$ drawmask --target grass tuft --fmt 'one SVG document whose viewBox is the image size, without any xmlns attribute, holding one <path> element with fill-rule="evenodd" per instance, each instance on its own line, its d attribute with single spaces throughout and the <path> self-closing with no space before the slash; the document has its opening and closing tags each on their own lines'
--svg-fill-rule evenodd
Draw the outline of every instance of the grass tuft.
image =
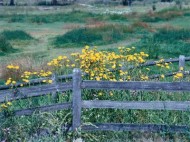
<svg viewBox="0 0 190 142">
<path fill-rule="evenodd" d="M 153 13 L 155 12 L 150 12 L 145 15 L 141 18 L 143 22 L 155 22 L 164 21 L 168 21 L 170 20 L 184 15 L 184 12 L 183 11 L 179 11 L 178 9 L 173 8 L 171 9 L 165 9 L 161 11 L 157 12 Z"/>
<path fill-rule="evenodd" d="M 134 46 L 139 47 L 139 50 L 143 50 L 147 52 L 150 56 L 149 58 L 152 59 L 156 59 L 160 57 L 169 58 L 173 57 L 177 57 L 180 55 L 182 55 L 189 56 L 190 52 L 190 41 L 189 43 L 190 35 L 190 30 L 180 29 L 175 29 L 171 28 L 167 29 L 163 28 L 165 29 L 160 29 L 154 34 L 153 35 L 151 34 L 144 36 L 140 41 L 140 42 L 135 43 Z"/>
<path fill-rule="evenodd" d="M 29 34 L 24 31 L 20 30 L 11 31 L 7 30 L 5 31 L 4 31 L 1 33 L 6 39 L 11 40 L 29 40 L 33 39 Z"/>
<path fill-rule="evenodd" d="M 114 24 L 116 25 L 107 25 L 99 26 L 91 28 L 85 28 L 75 29 L 63 35 L 55 37 L 55 38 L 53 41 L 54 48 L 55 47 L 64 47 L 81 46 L 89 45 L 93 46 L 98 45 L 103 45 L 108 44 L 115 43 L 126 38 L 127 37 L 129 32 L 131 32 L 131 31 L 128 26 L 120 25 Z"/>
<path fill-rule="evenodd" d="M 12 46 L 7 40 L 4 36 L 0 35 L 0 55 L 4 55 L 8 53 L 11 53 L 16 51 L 17 50 L 12 47 Z"/>
</svg>

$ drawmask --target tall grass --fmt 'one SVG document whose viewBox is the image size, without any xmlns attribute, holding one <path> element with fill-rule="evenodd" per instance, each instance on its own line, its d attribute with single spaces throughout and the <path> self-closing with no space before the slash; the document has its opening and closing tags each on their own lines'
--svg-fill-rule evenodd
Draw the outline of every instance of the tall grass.
<svg viewBox="0 0 190 142">
<path fill-rule="evenodd" d="M 43 14 L 36 15 L 26 14 L 20 14 L 6 15 L 1 14 L 0 17 L 3 19 L 7 19 L 8 22 L 21 22 L 36 23 L 51 23 L 63 21 L 64 22 L 73 22 L 84 23 L 90 19 L 94 19 L 102 21 L 102 20 L 113 21 L 128 21 L 128 15 L 110 14 L 100 14 L 88 12 L 80 11 L 72 11 L 70 12 L 65 13 L 61 13 L 47 14 L 49 15 Z"/>
<path fill-rule="evenodd" d="M 93 45 L 98 45 L 109 44 L 117 42 L 126 38 L 131 31 L 128 26 L 120 25 L 103 25 L 103 26 L 91 28 L 87 28 L 75 29 L 63 35 L 59 36 L 58 36 L 54 39 L 53 44 L 56 47 L 69 47 L 76 46 Z"/>
<path fill-rule="evenodd" d="M 166 58 L 177 57 L 182 54 L 182 55 L 189 56 L 190 52 L 190 44 L 188 40 L 190 39 L 190 32 L 189 30 L 181 29 L 159 29 L 158 32 L 157 32 L 153 34 L 149 34 L 143 37 L 140 41 L 136 43 L 133 45 L 139 48 L 139 50 L 144 50 L 149 53 L 151 60 L 152 58 L 154 59 L 163 57 Z"/>
<path fill-rule="evenodd" d="M 7 40 L 4 36 L 0 35 L 0 55 L 4 55 L 8 53 L 11 53 L 16 51 L 12 46 Z"/>
<path fill-rule="evenodd" d="M 165 9 L 161 11 L 157 12 L 153 13 L 155 12 L 150 12 L 145 15 L 141 17 L 142 21 L 147 22 L 155 22 L 164 21 L 168 21 L 170 20 L 184 15 L 184 11 L 182 11 L 178 9 L 174 8 L 169 8 L 171 9 Z"/>
</svg>

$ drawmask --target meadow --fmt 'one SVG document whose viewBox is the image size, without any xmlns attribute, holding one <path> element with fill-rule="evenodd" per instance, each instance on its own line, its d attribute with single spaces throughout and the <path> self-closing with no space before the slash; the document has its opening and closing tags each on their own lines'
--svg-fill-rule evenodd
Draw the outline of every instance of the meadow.
<svg viewBox="0 0 190 142">
<path fill-rule="evenodd" d="M 185 76 L 180 72 L 189 70 L 190 63 L 186 62 L 185 69 L 181 69 L 179 73 L 171 77 L 166 78 L 164 74 L 178 71 L 178 67 L 177 63 L 169 64 L 163 63 L 163 59 L 177 58 L 181 55 L 190 56 L 190 29 L 189 25 L 190 19 L 190 9 L 187 5 L 180 9 L 175 4 L 164 8 L 162 3 L 157 3 L 157 11 L 152 11 L 152 3 L 145 6 L 134 5 L 132 8 L 112 5 L 106 7 L 105 12 L 105 5 L 94 5 L 90 7 L 83 5 L 71 5 L 62 7 L 58 6 L 54 7 L 36 7 L 18 6 L 12 7 L 4 6 L 0 8 L 0 74 L 0 84 L 13 86 L 18 82 L 25 83 L 32 79 L 42 77 L 51 77 L 47 80 L 44 80 L 44 84 L 48 83 L 52 83 L 51 76 L 54 72 L 56 75 L 71 74 L 73 68 L 80 68 L 89 75 L 83 78 L 88 80 L 131 81 L 189 81 L 189 75 Z M 26 116 L 18 117 L 12 116 L 10 112 L 20 109 L 70 101 L 71 94 L 70 90 L 62 93 L 58 93 L 56 100 L 49 95 L 10 102 L 1 103 L 0 126 L 0 140 L 11 141 L 72 141 L 72 138 L 81 137 L 86 141 L 138 141 L 142 140 L 159 141 L 189 141 L 189 134 L 167 133 L 119 132 L 87 132 L 67 133 L 62 131 L 61 125 L 71 123 L 71 111 L 58 111 L 51 113 L 36 113 L 31 116 Z M 82 119 L 83 123 L 94 122 L 156 123 L 161 124 L 189 125 L 189 111 L 168 111 L 132 110 L 94 109 L 84 109 Z M 138 91 L 83 90 L 83 99 L 113 100 L 142 101 L 188 101 L 190 97 L 189 93 L 150 92 Z M 137 68 L 137 66 L 151 60 L 158 61 L 156 66 Z M 160 77 L 156 79 L 150 79 L 149 76 L 159 73 Z M 124 71 L 119 69 L 123 67 L 127 68 L 131 66 L 136 66 L 133 69 Z M 107 69 L 117 70 L 113 73 Z"/>
</svg>

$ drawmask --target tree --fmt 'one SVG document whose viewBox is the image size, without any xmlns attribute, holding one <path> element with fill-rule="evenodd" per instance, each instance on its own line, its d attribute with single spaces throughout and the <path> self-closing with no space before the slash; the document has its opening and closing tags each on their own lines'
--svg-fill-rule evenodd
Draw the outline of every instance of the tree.
<svg viewBox="0 0 190 142">
<path fill-rule="evenodd" d="M 132 0 L 122 0 L 122 4 L 125 6 L 131 6 L 132 2 Z"/>
<path fill-rule="evenodd" d="M 8 5 L 12 6 L 15 5 L 14 0 L 10 0 L 10 4 Z"/>
<path fill-rule="evenodd" d="M 52 0 L 52 5 L 57 5 L 57 0 Z"/>
</svg>

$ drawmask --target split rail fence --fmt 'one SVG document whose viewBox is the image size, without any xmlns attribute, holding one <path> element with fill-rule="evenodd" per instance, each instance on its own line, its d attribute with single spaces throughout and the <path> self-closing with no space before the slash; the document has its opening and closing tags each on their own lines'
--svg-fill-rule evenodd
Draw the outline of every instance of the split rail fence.
<svg viewBox="0 0 190 142">
<path fill-rule="evenodd" d="M 167 132 L 177 132 L 182 133 L 189 132 L 190 128 L 184 125 L 180 126 L 176 125 L 170 125 L 148 124 L 134 124 L 112 123 L 107 123 L 101 124 L 99 123 L 91 125 L 86 125 L 81 122 L 82 108 L 90 109 L 91 108 L 101 108 L 124 109 L 149 110 L 171 110 L 186 111 L 190 111 L 190 101 L 121 101 L 99 100 L 82 100 L 82 89 L 121 90 L 130 90 L 153 91 L 157 91 L 180 92 L 190 92 L 190 82 L 154 82 L 136 81 L 118 82 L 102 81 L 82 80 L 82 73 L 80 69 L 74 69 L 73 74 L 67 75 L 58 76 L 58 77 L 53 76 L 53 83 L 51 84 L 31 86 L 32 87 L 23 87 L 15 89 L 10 89 L 6 86 L 0 86 L 0 103 L 5 101 L 9 101 L 34 97 L 50 94 L 57 92 L 63 92 L 68 90 L 72 90 L 72 100 L 71 102 L 55 104 L 51 105 L 32 108 L 19 110 L 15 110 L 14 114 L 18 116 L 25 115 L 31 115 L 35 112 L 40 111 L 40 112 L 49 111 L 54 111 L 66 109 L 72 109 L 72 122 L 70 130 L 75 130 L 80 127 L 84 130 L 89 131 L 97 130 L 118 131 L 145 131 L 158 132 L 162 131 Z M 186 61 L 190 61 L 190 57 L 186 58 L 181 55 L 179 59 L 169 59 L 168 62 L 172 62 L 171 60 L 179 63 L 179 67 L 184 66 Z M 30 83 L 37 84 L 45 78 L 40 79 L 35 79 L 30 81 Z M 71 82 L 58 82 L 63 79 L 71 79 Z M 19 86 L 19 84 L 16 85 Z"/>
</svg>

